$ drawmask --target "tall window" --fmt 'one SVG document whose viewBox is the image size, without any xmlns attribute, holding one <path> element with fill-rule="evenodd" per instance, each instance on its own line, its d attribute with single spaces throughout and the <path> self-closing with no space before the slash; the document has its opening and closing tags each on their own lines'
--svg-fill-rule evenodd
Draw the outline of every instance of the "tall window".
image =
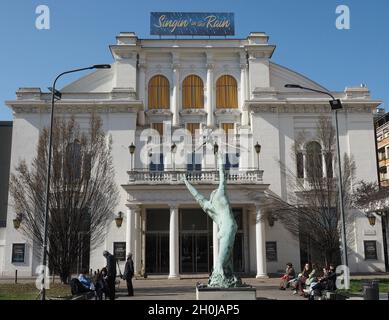
<svg viewBox="0 0 389 320">
<path fill-rule="evenodd" d="M 314 179 L 323 177 L 323 169 L 322 150 L 321 146 L 318 142 L 314 141 L 310 142 L 306 145 L 307 159 L 306 158 L 307 172 L 308 178 Z"/>
<path fill-rule="evenodd" d="M 196 153 L 196 140 L 195 142 L 196 135 L 196 131 L 198 132 L 200 128 L 200 124 L 198 123 L 187 123 L 187 130 L 191 133 L 192 143 L 192 150 L 190 154 L 188 154 L 187 161 L 187 170 L 190 171 L 201 171 L 202 165 L 201 167 L 202 158 L 200 153 Z"/>
<path fill-rule="evenodd" d="M 204 108 L 204 87 L 202 79 L 198 76 L 194 75 L 190 75 L 184 79 L 182 86 L 182 105 L 184 109 L 193 108 Z"/>
<path fill-rule="evenodd" d="M 216 108 L 238 108 L 237 86 L 237 82 L 232 76 L 228 75 L 224 75 L 219 78 L 216 83 Z"/>
<path fill-rule="evenodd" d="M 233 146 L 233 138 L 234 137 L 230 136 L 234 134 L 234 127 L 235 127 L 234 123 L 222 123 L 221 127 L 224 131 L 226 138 L 225 140 L 228 146 L 228 153 L 226 153 L 225 158 L 225 170 L 229 170 L 232 168 L 239 168 L 239 159 L 240 155 L 237 149 L 231 146 L 232 144 Z"/>
<path fill-rule="evenodd" d="M 326 172 L 326 177 L 329 178 L 333 178 L 333 156 L 331 151 L 327 151 L 325 154 L 325 158 Z"/>
<path fill-rule="evenodd" d="M 163 133 L 163 123 L 153 123 L 151 127 L 157 131 L 158 131 L 160 137 L 159 138 L 159 151 L 157 147 L 148 155 L 152 158 L 151 159 L 149 170 L 152 171 L 164 171 L 164 156 L 162 151 Z"/>
<path fill-rule="evenodd" d="M 150 79 L 148 86 L 148 109 L 169 109 L 170 101 L 169 96 L 170 98 L 170 87 L 169 82 L 167 78 L 161 75 L 156 75 Z"/>
<path fill-rule="evenodd" d="M 298 152 L 296 155 L 297 173 L 297 177 L 300 178 L 304 178 L 304 157 L 302 152 Z"/>
<path fill-rule="evenodd" d="M 67 183 L 71 183 L 81 178 L 81 168 L 82 164 L 81 153 L 81 147 L 79 139 L 75 139 L 74 142 L 68 144 L 66 148 L 66 153 L 64 167 L 63 166 L 64 172 L 64 177 Z"/>
</svg>

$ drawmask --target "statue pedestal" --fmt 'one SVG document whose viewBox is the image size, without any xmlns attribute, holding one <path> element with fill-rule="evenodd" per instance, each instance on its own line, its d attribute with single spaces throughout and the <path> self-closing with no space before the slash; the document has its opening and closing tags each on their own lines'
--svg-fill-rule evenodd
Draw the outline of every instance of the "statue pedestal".
<svg viewBox="0 0 389 320">
<path fill-rule="evenodd" d="M 228 288 L 224 288 L 202 287 L 196 287 L 196 300 L 256 300 L 256 289 L 252 287 Z"/>
</svg>

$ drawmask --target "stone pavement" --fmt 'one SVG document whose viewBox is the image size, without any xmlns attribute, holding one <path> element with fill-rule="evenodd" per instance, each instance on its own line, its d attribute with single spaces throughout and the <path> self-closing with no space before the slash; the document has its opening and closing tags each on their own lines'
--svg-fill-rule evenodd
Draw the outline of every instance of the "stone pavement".
<svg viewBox="0 0 389 320">
<path fill-rule="evenodd" d="M 121 280 L 117 294 L 117 299 L 120 300 L 195 300 L 195 287 L 197 282 L 206 283 L 208 279 L 204 278 L 205 279 L 183 279 L 179 280 L 157 279 L 151 279 L 133 280 L 134 292 L 135 296 L 131 297 L 127 296 L 125 281 Z M 257 289 L 257 300 L 307 300 L 298 295 L 293 295 L 291 290 L 282 291 L 278 289 L 279 283 L 279 278 L 261 279 L 245 278 L 241 280 Z"/>
</svg>

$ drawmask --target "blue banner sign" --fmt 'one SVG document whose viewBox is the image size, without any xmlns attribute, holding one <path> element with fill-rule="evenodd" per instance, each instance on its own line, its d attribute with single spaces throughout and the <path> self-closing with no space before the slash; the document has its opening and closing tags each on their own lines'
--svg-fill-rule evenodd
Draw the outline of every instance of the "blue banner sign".
<svg viewBox="0 0 389 320">
<path fill-rule="evenodd" d="M 176 12 L 151 12 L 150 21 L 150 31 L 151 35 L 195 35 L 218 36 L 234 35 L 234 13 L 198 13 Z"/>
</svg>

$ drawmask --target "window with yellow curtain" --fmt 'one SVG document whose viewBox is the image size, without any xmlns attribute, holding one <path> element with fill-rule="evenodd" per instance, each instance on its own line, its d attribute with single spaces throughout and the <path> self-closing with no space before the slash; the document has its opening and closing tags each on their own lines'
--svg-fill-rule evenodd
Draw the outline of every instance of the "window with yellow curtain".
<svg viewBox="0 0 389 320">
<path fill-rule="evenodd" d="M 170 94 L 170 87 L 168 79 L 162 75 L 156 75 L 151 78 L 148 85 L 148 109 L 169 109 L 170 99 L 169 100 Z"/>
<path fill-rule="evenodd" d="M 188 131 L 191 133 L 192 137 L 194 137 L 196 133 L 200 128 L 200 124 L 198 123 L 187 123 L 186 126 Z"/>
<path fill-rule="evenodd" d="M 216 108 L 238 108 L 237 86 L 237 82 L 232 76 L 228 75 L 223 75 L 217 80 L 216 85 Z"/>
<path fill-rule="evenodd" d="M 160 137 L 163 137 L 163 123 L 152 123 L 152 128 L 159 132 Z"/>
<path fill-rule="evenodd" d="M 221 127 L 224 131 L 226 136 L 226 141 L 227 143 L 229 139 L 229 135 L 233 134 L 234 127 L 234 123 L 223 123 L 222 122 Z"/>
<path fill-rule="evenodd" d="M 184 109 L 193 108 L 204 108 L 204 87 L 202 79 L 198 76 L 194 75 L 188 75 L 184 80 L 182 84 L 182 105 Z"/>
</svg>

